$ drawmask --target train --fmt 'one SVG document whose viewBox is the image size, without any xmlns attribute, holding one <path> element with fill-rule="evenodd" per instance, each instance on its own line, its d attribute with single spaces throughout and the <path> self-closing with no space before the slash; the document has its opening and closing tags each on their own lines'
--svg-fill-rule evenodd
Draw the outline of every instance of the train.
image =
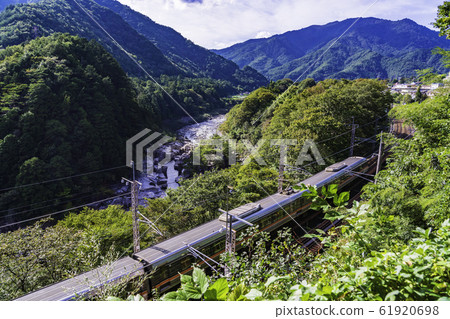
<svg viewBox="0 0 450 319">
<path fill-rule="evenodd" d="M 211 266 L 213 260 L 218 260 L 220 255 L 225 252 L 226 224 L 225 215 L 134 254 L 130 257 L 122 258 L 112 264 L 101 267 L 77 276 L 41 289 L 16 299 L 20 301 L 35 300 L 75 300 L 83 296 L 92 295 L 104 285 L 122 280 L 134 280 L 145 276 L 145 294 L 155 289 L 160 293 L 164 293 L 178 286 L 180 282 L 180 274 L 186 274 L 193 270 L 192 265 L 196 263 L 202 267 Z M 306 213 L 311 205 L 311 200 L 301 195 L 308 190 L 292 191 L 274 194 L 253 203 L 249 203 L 229 211 L 229 215 L 236 216 L 254 225 L 258 225 L 260 231 L 271 232 Z M 354 156 L 332 165 L 298 184 L 310 185 L 318 188 L 332 184 L 337 184 L 339 190 L 348 189 L 352 183 L 358 182 L 358 174 L 373 174 L 378 157 L 374 155 L 369 158 Z M 248 227 L 247 223 L 235 219 L 232 223 L 232 228 L 238 234 Z"/>
</svg>

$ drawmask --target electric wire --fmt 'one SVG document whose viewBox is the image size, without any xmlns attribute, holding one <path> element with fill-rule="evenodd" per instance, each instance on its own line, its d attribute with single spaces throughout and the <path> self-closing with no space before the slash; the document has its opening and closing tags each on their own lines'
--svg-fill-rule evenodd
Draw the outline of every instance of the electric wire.
<svg viewBox="0 0 450 319">
<path fill-rule="evenodd" d="M 304 234 L 308 234 L 308 233 L 304 228 L 304 227 L 299 224 L 292 216 L 292 215 L 287 212 L 284 208 L 285 207 L 281 206 L 279 202 L 275 200 L 275 198 L 267 192 L 267 190 L 261 185 L 257 181 L 252 174 L 253 179 L 258 186 L 258 187 L 262 189 L 275 204 L 280 207 L 283 212 L 301 229 L 306 233 Z M 317 243 L 316 244 L 320 245 L 321 243 L 322 242 L 318 242 L 316 237 L 312 238 L 312 240 Z M 336 262 L 341 269 L 348 273 L 345 269 L 340 263 Z M 360 287 L 364 292 L 365 290 L 361 285 Z"/>
<path fill-rule="evenodd" d="M 158 83 L 150 74 L 129 52 L 125 50 L 105 28 L 83 7 L 80 4 L 77 0 L 73 0 L 78 6 L 96 25 L 103 30 L 118 48 L 124 52 L 146 75 L 161 89 L 162 89 L 165 94 L 179 107 L 183 110 L 185 114 L 189 116 L 197 125 L 198 123 L 182 105 L 169 93 L 165 90 L 163 86 Z"/>
<path fill-rule="evenodd" d="M 74 200 L 78 200 L 77 196 L 81 195 L 85 195 L 89 192 L 84 191 L 80 192 L 71 194 L 67 194 L 63 196 L 50 199 L 38 202 L 35 202 L 20 206 L 16 207 L 7 208 L 0 211 L 0 214 L 6 212 L 18 210 L 24 208 L 55 201 L 65 199 L 70 197 Z M 95 195 L 109 192 L 113 187 L 117 186 L 117 183 L 113 183 L 115 184 L 105 185 L 106 190 L 94 193 L 89 193 L 91 195 Z M 85 198 L 83 197 L 78 197 L 81 198 Z M 60 204 L 56 204 L 54 205 L 58 205 Z M 12 215 L 7 215 L 10 216 Z"/>
<path fill-rule="evenodd" d="M 83 199 L 92 197 L 99 194 L 103 194 L 109 192 L 109 190 L 106 190 L 101 192 L 91 193 L 88 195 L 80 197 L 75 197 L 65 201 L 58 203 L 35 208 L 33 209 L 18 212 L 11 214 L 0 216 L 0 218 L 8 218 L 19 215 L 47 208 L 52 207 L 58 206 Z M 57 200 L 61 198 L 57 198 L 55 199 L 49 201 L 52 201 Z M 31 205 L 27 205 L 27 206 L 34 205 L 36 204 L 29 204 Z M 5 210 L 1 212 L 4 212 L 9 210 Z M 87 193 L 83 193 L 81 194 L 85 194 Z"/>
<path fill-rule="evenodd" d="M 358 143 L 355 143 L 354 145 L 347 148 L 343 149 L 328 156 L 322 158 L 323 160 L 334 156 L 339 154 L 343 152 L 351 149 L 352 147 L 360 145 L 367 142 L 367 140 L 365 140 Z M 316 161 L 314 161 L 305 165 L 302 165 L 303 168 L 310 166 L 319 162 L 318 161 L 317 159 Z M 378 134 L 370 137 L 367 139 L 371 139 L 377 136 Z"/>
<path fill-rule="evenodd" d="M 126 165 L 122 165 L 117 167 L 99 170 L 86 173 L 83 173 L 75 175 L 47 180 L 28 184 L 22 185 L 6 188 L 0 189 L 0 192 L 24 188 L 32 186 L 40 185 L 58 181 L 60 181 L 73 178 L 85 176 L 94 174 L 104 172 L 115 170 L 127 167 Z"/>
<path fill-rule="evenodd" d="M 120 195 L 104 199 L 98 201 L 92 202 L 82 205 L 68 209 L 63 210 L 56 212 L 51 213 L 37 217 L 36 217 L 21 221 L 12 223 L 5 225 L 0 226 L 0 229 L 13 226 L 18 225 L 32 221 L 38 220 L 44 218 L 56 215 L 70 211 L 78 209 L 91 205 L 118 198 L 129 195 L 131 195 L 131 193 L 125 193 Z"/>
<path fill-rule="evenodd" d="M 366 12 L 376 4 L 380 0 L 375 0 L 370 6 L 366 8 L 359 18 L 358 18 L 339 36 L 321 55 L 299 76 L 297 78 L 286 90 L 277 97 L 271 105 L 271 106 L 265 109 L 262 113 L 252 124 L 253 125 L 262 118 L 266 111 L 272 107 L 275 103 L 289 91 L 294 85 L 296 83 L 327 53 L 352 27 L 359 21 Z"/>
</svg>

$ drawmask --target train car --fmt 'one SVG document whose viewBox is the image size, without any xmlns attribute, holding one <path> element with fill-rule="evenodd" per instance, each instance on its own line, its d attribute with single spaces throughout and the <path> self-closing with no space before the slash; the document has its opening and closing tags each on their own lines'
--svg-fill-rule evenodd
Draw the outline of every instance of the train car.
<svg viewBox="0 0 450 319">
<path fill-rule="evenodd" d="M 192 251 L 193 248 L 212 259 L 216 259 L 225 251 L 225 218 L 221 217 L 161 243 L 143 250 L 135 255 L 137 259 L 144 263 L 149 271 L 153 271 L 150 286 L 164 292 L 179 284 L 180 274 L 185 274 L 192 270 L 191 265 L 196 262 L 205 267 L 209 261 L 205 259 L 198 259 L 199 254 Z M 311 203 L 309 199 L 301 196 L 305 190 L 288 194 L 274 194 L 254 203 L 247 204 L 230 211 L 230 215 L 238 211 L 245 215 L 244 219 L 253 224 L 258 225 L 260 230 L 267 231 L 273 231 L 309 210 Z M 345 188 L 358 177 L 352 172 L 367 173 L 376 161 L 372 159 L 368 159 L 361 157 L 351 157 L 334 165 L 332 169 L 325 170 L 305 180 L 299 184 L 311 185 L 319 187 L 337 183 L 340 190 Z M 233 228 L 238 233 L 248 227 L 245 223 L 236 220 L 233 224 Z"/>
<path fill-rule="evenodd" d="M 221 217 L 134 254 L 133 258 L 127 257 L 121 259 L 111 266 L 109 270 L 105 266 L 56 284 L 50 286 L 24 296 L 17 300 L 71 300 L 83 295 L 95 294 L 96 290 L 103 285 L 125 279 L 129 280 L 147 274 L 151 274 L 147 287 L 155 289 L 162 293 L 178 285 L 180 281 L 180 274 L 185 274 L 191 271 L 194 262 L 206 267 L 212 259 L 218 259 L 225 249 L 225 222 Z M 254 203 L 248 203 L 229 212 L 243 218 L 249 222 L 259 226 L 261 231 L 273 231 L 309 210 L 311 201 L 301 195 L 307 190 L 283 194 L 273 194 Z M 338 183 L 339 190 L 345 189 L 358 178 L 356 174 L 372 172 L 376 158 L 350 157 L 345 160 L 331 166 L 299 184 L 311 185 L 320 187 Z M 240 221 L 234 221 L 233 228 L 238 233 L 250 226 Z"/>
</svg>

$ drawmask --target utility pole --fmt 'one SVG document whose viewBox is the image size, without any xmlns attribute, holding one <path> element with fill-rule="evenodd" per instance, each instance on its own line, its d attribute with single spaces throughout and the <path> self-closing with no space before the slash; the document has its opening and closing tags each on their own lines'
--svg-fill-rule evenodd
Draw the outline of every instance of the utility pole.
<svg viewBox="0 0 450 319">
<path fill-rule="evenodd" d="M 226 230 L 227 228 L 226 243 L 225 252 L 231 255 L 235 252 L 235 247 L 236 233 L 237 232 L 232 229 L 232 217 L 227 211 L 227 223 Z"/>
<path fill-rule="evenodd" d="M 285 145 L 281 144 L 280 147 L 280 155 L 279 168 L 278 187 L 278 193 L 281 193 L 283 190 L 283 185 L 284 173 L 287 160 L 288 145 Z"/>
<path fill-rule="evenodd" d="M 382 151 L 383 139 L 383 132 L 381 132 L 380 142 L 378 156 L 377 163 L 376 174 L 375 174 L 376 176 L 379 172 L 381 164 Z M 375 183 L 376 185 L 376 181 L 375 179 Z"/>
<path fill-rule="evenodd" d="M 225 213 L 226 213 L 226 229 L 225 227 L 226 232 L 225 249 L 225 253 L 232 257 L 235 252 L 236 230 L 235 232 L 232 228 L 232 216 L 226 211 L 218 210 Z M 224 270 L 224 273 L 225 277 L 229 277 L 231 273 L 230 274 L 230 270 L 228 266 L 226 266 Z"/>
<path fill-rule="evenodd" d="M 232 229 L 233 218 L 234 218 L 252 227 L 254 226 L 253 224 L 246 221 L 236 216 L 232 216 L 228 211 L 225 211 L 221 209 L 219 209 L 220 212 L 226 214 L 226 236 L 225 249 L 225 253 L 228 253 L 231 257 L 235 253 L 236 241 L 236 231 Z M 229 276 L 230 274 L 230 269 L 227 267 L 225 267 L 225 276 Z"/>
<path fill-rule="evenodd" d="M 284 163 L 283 163 L 280 158 L 279 170 L 278 185 L 278 193 L 281 193 L 283 190 L 283 185 L 284 171 L 285 167 Z"/>
<path fill-rule="evenodd" d="M 125 178 L 122 178 L 122 182 L 126 182 L 131 184 L 131 205 L 133 224 L 133 241 L 134 253 L 138 253 L 140 250 L 140 241 L 138 213 L 137 209 L 138 203 L 138 195 L 141 184 L 136 180 L 135 171 L 135 165 L 134 161 L 131 161 L 131 164 L 133 172 L 133 180 L 131 181 Z"/>
<path fill-rule="evenodd" d="M 379 117 L 377 117 L 375 121 L 374 134 L 374 136 L 376 136 L 378 132 L 377 129 L 378 131 L 378 127 Z M 375 153 L 376 149 L 376 143 L 373 143 L 373 153 Z"/>
<path fill-rule="evenodd" d="M 354 153 L 354 149 L 355 139 L 356 129 L 358 126 L 359 125 L 355 124 L 354 116 L 352 116 L 352 125 L 351 123 L 352 129 L 351 143 L 350 150 L 350 157 L 352 157 Z"/>
<path fill-rule="evenodd" d="M 235 251 L 235 246 L 236 232 L 232 230 L 232 217 L 229 213 L 229 193 L 234 189 L 230 186 L 227 186 L 226 207 L 226 237 L 226 243 L 225 252 L 230 254 L 230 255 L 234 253 Z"/>
</svg>

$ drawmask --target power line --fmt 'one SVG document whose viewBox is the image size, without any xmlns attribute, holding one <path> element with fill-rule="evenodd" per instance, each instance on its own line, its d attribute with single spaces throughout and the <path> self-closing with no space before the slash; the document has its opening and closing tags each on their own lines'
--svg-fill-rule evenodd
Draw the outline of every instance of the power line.
<svg viewBox="0 0 450 319">
<path fill-rule="evenodd" d="M 73 0 L 87 16 L 99 27 L 110 37 L 114 44 L 126 54 L 144 73 L 160 88 L 169 96 L 169 98 L 173 100 L 177 106 L 181 108 L 184 112 L 186 114 L 197 124 L 199 124 L 182 105 L 169 93 L 165 90 L 163 86 L 158 83 L 141 64 L 138 63 L 135 58 L 118 43 L 115 39 L 88 11 L 77 2 L 79 1 Z"/>
<path fill-rule="evenodd" d="M 37 205 L 55 201 L 60 200 L 71 197 L 73 200 L 77 200 L 82 198 L 86 198 L 88 196 L 79 197 L 77 198 L 76 196 L 88 194 L 88 192 L 85 191 L 72 194 L 67 194 L 63 196 L 50 199 L 38 202 L 35 202 L 20 206 L 16 207 L 7 208 L 0 211 L 0 214 L 6 212 L 13 211 L 28 207 L 35 206 Z M 118 184 L 116 182 L 115 184 L 111 184 L 107 186 L 107 190 L 106 190 L 99 192 L 93 193 L 89 193 L 90 196 L 101 194 L 108 192 L 112 188 Z M 62 202 L 58 204 L 55 204 L 55 206 L 60 204 L 65 202 Z M 11 214 L 7 216 L 13 216 L 13 214 Z"/>
<path fill-rule="evenodd" d="M 2 216 L 0 216 L 0 218 L 8 218 L 19 215 L 34 211 L 43 209 L 51 207 L 59 206 L 70 202 L 75 201 L 94 196 L 94 195 L 103 194 L 109 191 L 110 190 L 105 190 L 105 191 L 93 193 L 90 194 L 82 197 L 72 198 L 68 200 L 58 203 L 40 207 L 37 207 L 32 209 L 19 212 Z M 24 207 L 35 205 L 40 203 L 34 203 L 35 204 L 31 204 L 17 208 L 5 209 L 7 210 L 0 211 L 0 213 L 5 212 L 9 210 L 13 210 L 18 209 Z M 41 203 L 53 201 L 57 200 L 62 198 L 55 198 L 57 199 L 47 200 L 49 201 L 39 202 Z M 75 195 L 85 194 L 87 193 L 79 193 Z M 67 197 L 70 195 L 66 196 Z M 61 197 L 64 198 L 66 197 Z"/>
<path fill-rule="evenodd" d="M 352 146 L 350 146 L 350 147 L 343 149 L 326 157 L 325 157 L 321 159 L 326 159 L 334 156 L 351 149 Z M 317 160 L 305 165 L 302 166 L 303 168 L 318 163 L 318 160 Z M 368 141 L 366 140 L 364 140 L 358 143 L 355 143 L 353 146 L 356 146 L 364 143 Z M 370 137 L 367 139 L 371 139 L 377 136 L 378 135 L 374 135 Z"/>
<path fill-rule="evenodd" d="M 252 124 L 253 125 L 261 118 L 262 118 L 266 111 L 270 108 L 283 96 L 289 91 L 294 84 L 298 82 L 300 78 L 301 78 L 320 60 L 336 43 L 355 25 L 369 9 L 375 5 L 379 0 L 376 0 L 362 13 L 360 17 L 355 20 L 334 42 L 311 64 L 309 66 L 287 89 L 277 97 L 270 107 L 265 109 L 262 113 Z"/>
<path fill-rule="evenodd" d="M 329 141 L 340 137 L 352 132 L 354 130 L 352 129 L 349 130 L 336 136 L 325 139 L 318 142 L 314 142 L 317 144 L 322 144 Z M 367 126 L 380 121 L 389 116 L 387 114 L 380 118 L 378 118 L 370 122 L 360 125 L 358 123 L 358 127 L 359 129 Z"/>
<path fill-rule="evenodd" d="M 57 181 L 60 181 L 73 178 L 90 175 L 103 172 L 115 170 L 126 167 L 128 167 L 124 165 L 116 167 L 105 169 L 100 170 L 91 172 L 74 175 L 60 178 L 33 183 L 29 184 L 16 186 L 2 189 L 0 189 L 0 192 L 23 188 L 33 186 L 45 184 Z"/>
<path fill-rule="evenodd" d="M 340 137 L 352 132 L 352 130 L 348 130 L 350 131 L 347 131 L 339 135 L 329 138 L 328 138 L 324 140 L 318 141 L 320 142 L 314 142 L 317 144 L 322 144 L 326 142 Z"/>
<path fill-rule="evenodd" d="M 120 195 L 108 198 L 93 202 L 82 205 L 68 209 L 48 214 L 33 218 L 32 218 L 18 222 L 13 223 L 1 226 L 0 225 L 0 229 L 21 224 L 32 221 L 37 220 L 48 217 L 63 213 L 81 208 L 85 207 L 89 205 L 95 204 L 114 199 L 129 195 L 132 193 L 126 193 Z"/>
<path fill-rule="evenodd" d="M 253 179 L 256 183 L 268 196 L 276 205 L 280 207 L 283 212 L 303 231 L 307 234 L 309 233 L 296 221 L 292 215 L 288 213 L 280 203 L 271 195 L 267 191 L 262 185 L 260 185 L 252 174 Z M 318 241 L 317 237 L 312 238 L 312 240 L 317 243 L 316 244 L 320 245 L 322 241 Z M 338 262 L 336 262 L 341 269 L 348 273 L 342 265 Z M 366 291 L 365 290 L 362 286 L 360 286 L 362 290 Z"/>
</svg>

